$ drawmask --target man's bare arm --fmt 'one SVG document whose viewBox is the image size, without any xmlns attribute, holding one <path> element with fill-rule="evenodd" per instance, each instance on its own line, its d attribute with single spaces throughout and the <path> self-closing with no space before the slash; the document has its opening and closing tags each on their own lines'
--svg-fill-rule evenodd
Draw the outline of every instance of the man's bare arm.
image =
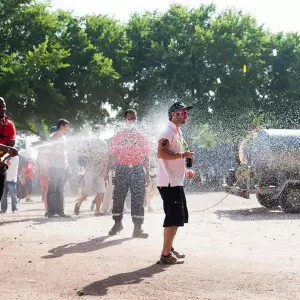
<svg viewBox="0 0 300 300">
<path fill-rule="evenodd" d="M 5 152 L 3 153 L 7 153 L 8 152 L 10 147 L 6 146 L 7 145 L 0 144 L 0 151 Z"/>
<path fill-rule="evenodd" d="M 116 156 L 114 154 L 110 152 L 108 155 L 107 174 L 109 171 L 110 170 L 115 170 L 118 164 L 118 162 Z"/>
<path fill-rule="evenodd" d="M 168 139 L 163 138 L 158 142 L 158 146 L 157 157 L 163 159 L 168 160 L 172 160 L 184 158 L 192 158 L 193 156 L 193 152 L 185 151 L 187 152 L 181 153 L 175 153 L 171 151 L 170 150 L 170 143 Z"/>
<path fill-rule="evenodd" d="M 150 163 L 149 156 L 147 155 L 144 160 L 143 164 L 145 168 L 146 176 L 146 185 L 148 186 L 150 183 Z"/>
<path fill-rule="evenodd" d="M 0 151 L 4 152 L 5 153 L 9 153 L 11 157 L 12 156 L 13 158 L 13 156 L 17 156 L 18 154 L 18 150 L 12 147 L 1 144 L 0 145 Z"/>
<path fill-rule="evenodd" d="M 161 159 L 170 160 L 174 160 L 179 158 L 179 155 L 175 153 L 170 151 L 169 149 L 170 147 L 170 143 L 168 139 L 161 139 L 160 141 L 159 139 L 158 146 L 157 157 Z"/>
</svg>

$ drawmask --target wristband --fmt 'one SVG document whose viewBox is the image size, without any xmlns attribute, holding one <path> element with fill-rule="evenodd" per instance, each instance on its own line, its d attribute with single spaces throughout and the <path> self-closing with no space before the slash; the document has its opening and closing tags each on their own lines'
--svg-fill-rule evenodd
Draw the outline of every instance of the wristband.
<svg viewBox="0 0 300 300">
<path fill-rule="evenodd" d="M 183 159 L 184 157 L 184 153 L 175 153 L 176 158 L 180 158 Z"/>
</svg>

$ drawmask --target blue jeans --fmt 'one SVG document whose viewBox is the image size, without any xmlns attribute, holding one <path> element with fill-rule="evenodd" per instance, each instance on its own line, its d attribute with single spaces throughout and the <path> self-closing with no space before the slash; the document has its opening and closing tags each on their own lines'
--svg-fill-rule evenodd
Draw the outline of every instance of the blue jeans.
<svg viewBox="0 0 300 300">
<path fill-rule="evenodd" d="M 48 209 L 48 214 L 51 215 L 59 214 L 64 214 L 64 188 L 66 183 L 68 179 L 68 173 L 69 175 L 68 169 L 62 168 L 51 167 L 49 171 L 49 186 L 47 195 Z"/>
<path fill-rule="evenodd" d="M 16 186 L 16 182 L 10 182 L 6 181 L 4 187 L 3 194 L 1 200 L 1 210 L 2 212 L 6 212 L 7 210 L 7 202 L 8 192 L 10 193 L 12 205 L 12 211 L 17 211 L 17 201 Z"/>
</svg>

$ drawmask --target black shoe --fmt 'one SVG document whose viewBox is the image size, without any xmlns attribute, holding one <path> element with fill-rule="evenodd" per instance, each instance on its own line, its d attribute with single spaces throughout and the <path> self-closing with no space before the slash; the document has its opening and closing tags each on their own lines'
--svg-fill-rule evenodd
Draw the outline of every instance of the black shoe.
<svg viewBox="0 0 300 300">
<path fill-rule="evenodd" d="M 149 234 L 144 232 L 142 228 L 139 226 L 135 226 L 133 232 L 132 237 L 135 238 L 144 238 L 144 239 L 149 237 Z"/>
<path fill-rule="evenodd" d="M 79 207 L 78 203 L 76 203 L 74 209 L 74 213 L 77 217 L 78 216 L 80 211 L 80 207 Z"/>
<path fill-rule="evenodd" d="M 71 216 L 69 215 L 64 214 L 66 213 L 60 213 L 58 216 L 61 218 L 71 218 Z"/>
<path fill-rule="evenodd" d="M 124 229 L 123 228 L 122 222 L 115 222 L 114 226 L 113 226 L 109 232 L 109 235 L 115 235 Z"/>
<path fill-rule="evenodd" d="M 55 216 L 56 215 L 52 213 L 48 213 L 47 216 L 49 218 L 54 218 Z"/>
<path fill-rule="evenodd" d="M 46 219 L 48 217 L 48 213 L 46 212 L 44 216 Z"/>
</svg>

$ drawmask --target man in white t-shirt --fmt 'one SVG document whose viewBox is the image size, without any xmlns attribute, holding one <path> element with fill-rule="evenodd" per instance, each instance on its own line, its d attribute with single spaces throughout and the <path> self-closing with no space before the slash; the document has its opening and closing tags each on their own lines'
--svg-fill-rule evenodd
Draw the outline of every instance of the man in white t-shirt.
<svg viewBox="0 0 300 300">
<path fill-rule="evenodd" d="M 18 211 L 17 204 L 17 196 L 16 189 L 18 170 L 19 160 L 19 156 L 14 156 L 16 157 L 12 157 L 5 163 L 8 165 L 8 169 L 6 172 L 6 180 L 1 201 L 1 213 L 6 213 L 7 209 L 7 203 L 8 191 L 10 194 L 11 198 L 12 212 L 14 212 Z"/>
<path fill-rule="evenodd" d="M 187 120 L 191 106 L 187 107 L 181 102 L 176 102 L 170 107 L 168 112 L 169 118 L 169 123 L 160 134 L 158 143 L 157 164 L 157 185 L 163 201 L 165 216 L 164 225 L 164 238 L 163 249 L 160 260 L 161 264 L 170 264 L 183 263 L 185 255 L 181 254 L 174 250 L 173 243 L 178 228 L 188 222 L 188 213 L 183 186 L 185 176 L 191 179 L 194 177 L 194 171 L 185 168 L 185 159 L 193 159 L 193 152 L 185 150 L 184 142 L 180 128 Z"/>
</svg>

